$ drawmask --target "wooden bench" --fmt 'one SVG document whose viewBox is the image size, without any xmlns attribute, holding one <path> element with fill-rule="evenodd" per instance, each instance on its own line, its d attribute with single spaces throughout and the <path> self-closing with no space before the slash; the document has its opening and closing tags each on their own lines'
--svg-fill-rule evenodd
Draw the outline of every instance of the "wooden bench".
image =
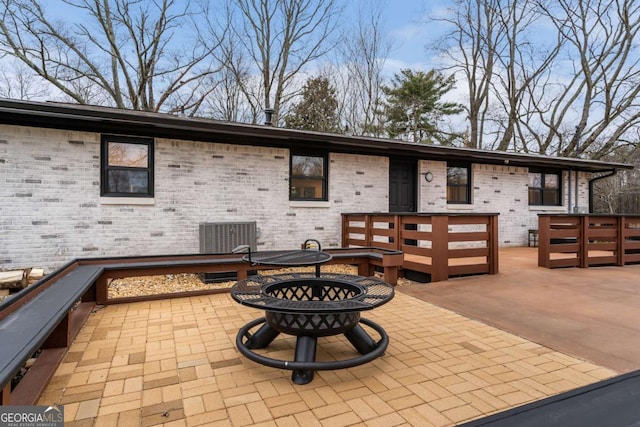
<svg viewBox="0 0 640 427">
<path fill-rule="evenodd" d="M 263 266 L 252 266 L 242 260 L 242 254 L 199 255 L 153 256 L 80 259 L 71 262 L 37 283 L 0 303 L 0 395 L 0 405 L 34 405 L 77 334 L 96 304 L 126 303 L 134 301 L 180 297 L 213 293 L 207 291 L 113 299 L 108 298 L 109 279 L 163 274 L 237 271 L 238 279 L 246 278 L 248 271 L 268 268 Z M 329 264 L 352 264 L 358 266 L 358 275 L 372 276 L 376 268 L 382 269 L 385 282 L 397 284 L 398 270 L 402 263 L 402 252 L 373 248 L 327 249 L 333 257 Z M 24 365 L 39 349 L 43 351 L 15 389 L 11 390 L 11 381 Z M 229 292 L 226 288 L 217 292 Z"/>
<path fill-rule="evenodd" d="M 29 292 L 15 296 L 20 307 L 7 314 L 10 307 L 6 306 L 5 314 L 0 321 L 0 359 L 3 363 L 0 367 L 1 401 L 2 405 L 25 405 L 32 404 L 27 396 L 32 394 L 35 383 L 28 380 L 22 381 L 13 393 L 11 390 L 11 382 L 24 364 L 38 350 L 42 348 L 42 352 L 33 366 L 29 378 L 35 378 L 34 372 L 43 373 L 42 366 L 56 359 L 61 359 L 95 303 L 87 300 L 87 293 L 90 301 L 92 293 L 91 289 L 102 272 L 102 266 L 79 266 L 55 281 L 44 282 Z M 86 304 L 81 308 L 75 305 L 83 299 Z M 44 386 L 49 379 L 53 371 L 46 375 Z"/>
</svg>

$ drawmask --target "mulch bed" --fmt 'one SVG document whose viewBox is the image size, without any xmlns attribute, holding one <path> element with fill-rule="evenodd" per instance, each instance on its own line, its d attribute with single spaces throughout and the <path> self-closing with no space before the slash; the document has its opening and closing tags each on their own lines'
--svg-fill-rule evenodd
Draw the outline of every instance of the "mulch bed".
<svg viewBox="0 0 640 427">
<path fill-rule="evenodd" d="M 160 275 L 135 277 L 120 279 L 114 279 L 110 284 L 108 290 L 108 298 L 117 298 L 152 295 L 176 293 L 202 290 L 225 289 L 231 288 L 237 281 L 229 281 L 214 283 L 204 283 L 197 274 L 172 274 L 170 275 Z M 321 272 L 326 272 L 342 274 L 357 274 L 357 268 L 349 265 L 327 265 L 329 266 L 322 266 Z M 301 268 L 291 268 L 261 271 L 260 274 L 280 274 L 290 272 L 298 272 L 315 271 L 313 267 L 303 267 Z M 413 282 L 402 278 L 398 280 L 398 286 L 407 286 Z"/>
</svg>

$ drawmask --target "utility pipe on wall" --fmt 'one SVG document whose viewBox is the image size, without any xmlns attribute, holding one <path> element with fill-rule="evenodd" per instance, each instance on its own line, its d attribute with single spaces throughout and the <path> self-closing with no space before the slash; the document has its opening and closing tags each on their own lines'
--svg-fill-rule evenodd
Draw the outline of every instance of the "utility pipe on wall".
<svg viewBox="0 0 640 427">
<path fill-rule="evenodd" d="M 579 172 L 577 169 L 575 172 L 575 198 L 574 209 L 575 213 L 579 213 Z"/>
</svg>

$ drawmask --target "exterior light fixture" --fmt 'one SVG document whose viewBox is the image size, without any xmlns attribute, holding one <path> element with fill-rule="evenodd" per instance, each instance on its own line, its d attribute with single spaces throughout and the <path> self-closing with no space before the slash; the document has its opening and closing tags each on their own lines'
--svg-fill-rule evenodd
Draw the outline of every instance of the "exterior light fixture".
<svg viewBox="0 0 640 427">
<path fill-rule="evenodd" d="M 432 172 L 427 172 L 423 174 L 426 181 L 427 182 L 432 182 L 432 181 L 434 177 Z"/>
</svg>

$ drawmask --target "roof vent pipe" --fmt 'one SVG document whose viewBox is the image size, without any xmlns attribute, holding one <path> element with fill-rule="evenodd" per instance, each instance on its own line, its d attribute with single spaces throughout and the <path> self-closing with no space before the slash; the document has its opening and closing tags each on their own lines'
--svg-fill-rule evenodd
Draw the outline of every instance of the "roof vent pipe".
<svg viewBox="0 0 640 427">
<path fill-rule="evenodd" d="M 275 111 L 273 110 L 275 109 L 266 109 L 264 110 L 265 116 L 265 120 L 264 125 L 267 126 L 272 126 L 272 118 Z"/>
</svg>

